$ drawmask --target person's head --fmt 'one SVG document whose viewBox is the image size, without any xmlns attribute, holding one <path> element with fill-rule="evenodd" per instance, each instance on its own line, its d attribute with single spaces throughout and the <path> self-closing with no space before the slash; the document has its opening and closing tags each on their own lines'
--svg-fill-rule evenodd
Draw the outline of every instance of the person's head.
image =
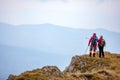
<svg viewBox="0 0 120 80">
<path fill-rule="evenodd" d="M 93 33 L 93 36 L 96 36 L 96 33 Z"/>
<path fill-rule="evenodd" d="M 103 39 L 103 35 L 102 35 L 99 37 Z"/>
</svg>

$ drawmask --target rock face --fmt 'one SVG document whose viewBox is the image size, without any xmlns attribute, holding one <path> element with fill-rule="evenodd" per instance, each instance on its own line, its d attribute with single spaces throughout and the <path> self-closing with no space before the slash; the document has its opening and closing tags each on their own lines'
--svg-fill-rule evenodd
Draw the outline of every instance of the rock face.
<svg viewBox="0 0 120 80">
<path fill-rule="evenodd" d="M 62 77 L 62 74 L 60 70 L 55 66 L 45 66 L 41 69 L 44 71 L 48 74 L 51 75 Z"/>
<path fill-rule="evenodd" d="M 11 74 L 10 74 L 8 78 L 8 80 L 14 80 L 16 76 Z"/>
<path fill-rule="evenodd" d="M 85 67 L 87 66 L 87 62 L 84 58 L 83 60 L 80 56 L 74 56 L 74 58 L 73 56 L 70 64 L 67 68 L 66 66 L 65 72 L 73 73 L 77 72 L 78 73 L 82 72 L 86 72 L 86 68 Z"/>
<path fill-rule="evenodd" d="M 105 58 L 94 57 L 90 57 L 87 55 L 77 56 L 77 55 L 72 57 L 71 61 L 68 67 L 66 67 L 66 69 L 62 72 L 55 66 L 45 66 L 40 69 L 36 69 L 31 71 L 27 71 L 17 76 L 13 75 L 10 75 L 8 78 L 8 80 L 119 80 L 120 78 L 120 65 L 119 67 L 120 61 L 120 54 L 111 54 L 107 52 L 104 54 L 106 54 Z"/>
<path fill-rule="evenodd" d="M 89 57 L 88 55 L 84 55 L 82 56 L 73 56 L 71 62 L 69 66 L 67 67 L 66 68 L 64 71 L 70 73 L 82 73 L 96 71 L 96 70 L 105 68 L 110 67 L 109 62 L 110 64 L 110 61 L 106 59 L 105 61 L 99 58 Z"/>
<path fill-rule="evenodd" d="M 63 78 L 64 76 L 62 72 L 55 66 L 44 66 L 44 67 L 40 69 L 36 69 L 32 71 L 27 71 L 18 76 L 12 75 L 11 74 L 8 78 L 8 80 L 60 80 L 57 78 Z"/>
</svg>

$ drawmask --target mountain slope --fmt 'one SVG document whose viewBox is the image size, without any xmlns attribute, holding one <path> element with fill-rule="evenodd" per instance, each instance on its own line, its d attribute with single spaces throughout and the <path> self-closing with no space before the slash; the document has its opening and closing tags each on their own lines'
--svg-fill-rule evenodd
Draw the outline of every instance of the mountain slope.
<svg viewBox="0 0 120 80">
<path fill-rule="evenodd" d="M 30 48 L 32 49 L 41 51 L 50 53 L 59 54 L 75 54 L 79 53 L 83 54 L 88 42 L 88 38 L 92 35 L 93 32 L 96 32 L 98 36 L 103 35 L 105 39 L 107 44 L 106 49 L 107 51 L 119 53 L 120 52 L 119 45 L 118 46 L 120 39 L 120 33 L 108 31 L 103 29 L 96 29 L 92 30 L 80 29 L 76 29 L 68 28 L 61 26 L 49 24 L 31 25 L 20 25 L 16 26 L 7 24 L 0 23 L 0 44 L 14 46 L 26 48 Z"/>
<path fill-rule="evenodd" d="M 56 66 L 44 66 L 43 68 L 37 69 L 31 71 L 27 71 L 17 76 L 13 75 L 10 75 L 8 78 L 8 80 L 119 80 L 120 78 L 120 61 L 119 63 L 120 59 L 120 54 L 112 54 L 108 52 L 106 52 L 105 55 L 106 55 L 105 58 L 91 57 L 90 57 L 87 55 L 78 56 L 77 54 L 77 56 L 73 56 L 70 64 L 63 72 L 59 70 Z"/>
</svg>

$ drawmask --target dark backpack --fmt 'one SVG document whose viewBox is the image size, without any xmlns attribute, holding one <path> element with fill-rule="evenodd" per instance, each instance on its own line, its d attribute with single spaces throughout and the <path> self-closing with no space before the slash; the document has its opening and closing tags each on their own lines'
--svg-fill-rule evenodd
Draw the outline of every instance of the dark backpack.
<svg viewBox="0 0 120 80">
<path fill-rule="evenodd" d="M 101 44 L 99 45 L 104 47 L 105 45 L 105 40 L 103 38 L 100 43 Z"/>
<path fill-rule="evenodd" d="M 92 37 L 91 45 L 92 44 L 97 44 L 97 40 L 98 40 L 96 36 Z"/>
</svg>

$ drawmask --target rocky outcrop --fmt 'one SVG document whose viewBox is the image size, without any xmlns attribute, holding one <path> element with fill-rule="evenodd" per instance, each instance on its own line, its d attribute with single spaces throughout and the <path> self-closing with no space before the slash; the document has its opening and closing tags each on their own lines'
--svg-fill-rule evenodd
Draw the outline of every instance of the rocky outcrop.
<svg viewBox="0 0 120 80">
<path fill-rule="evenodd" d="M 60 76 L 58 77 L 63 77 L 62 73 L 61 72 L 58 68 L 59 67 L 53 66 L 45 66 L 41 69 L 44 71 L 49 75 Z"/>
<path fill-rule="evenodd" d="M 10 74 L 7 80 L 14 80 L 16 76 L 11 74 Z"/>
<path fill-rule="evenodd" d="M 87 55 L 79 56 L 75 55 L 77 56 L 73 56 L 71 62 L 69 66 L 65 68 L 67 69 L 64 70 L 64 72 L 73 73 L 82 73 L 89 72 L 93 72 L 100 69 L 109 69 L 110 67 L 111 60 L 110 60 L 106 58 L 104 59 L 103 57 L 103 59 L 96 57 L 90 57 Z"/>
<path fill-rule="evenodd" d="M 76 56 L 72 57 L 72 59 L 70 65 L 67 67 L 66 68 L 64 71 L 70 73 L 74 73 L 77 72 L 75 73 L 86 72 L 87 71 L 85 67 L 86 65 L 87 67 L 88 62 L 87 64 L 87 60 L 83 59 L 79 56 Z"/>
<path fill-rule="evenodd" d="M 120 54 L 116 54 L 104 53 L 106 54 L 105 58 L 94 57 L 90 57 L 87 55 L 78 56 L 78 55 L 72 57 L 71 61 L 68 67 L 66 67 L 66 69 L 62 72 L 55 66 L 45 66 L 39 69 L 40 68 L 31 71 L 27 71 L 17 76 L 13 75 L 10 75 L 8 78 L 8 80 L 119 80 L 120 78 L 120 65 L 119 67 L 120 61 L 119 63 L 120 59 Z"/>
</svg>

